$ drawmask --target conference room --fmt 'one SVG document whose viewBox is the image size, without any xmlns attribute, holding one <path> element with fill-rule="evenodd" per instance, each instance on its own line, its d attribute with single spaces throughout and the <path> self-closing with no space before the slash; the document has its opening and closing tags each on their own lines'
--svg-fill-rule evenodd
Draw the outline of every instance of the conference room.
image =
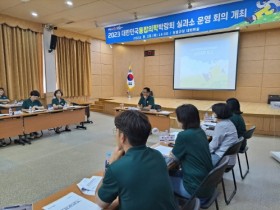
<svg viewBox="0 0 280 210">
<path fill-rule="evenodd" d="M 279 180 L 280 144 L 280 26 L 280 0 L 257 1 L 251 0 L 85 0 L 1 0 L 0 5 L 0 181 L 0 209 L 64 209 L 101 209 L 171 209 L 175 206 L 184 209 L 221 209 L 279 209 L 280 184 Z M 235 126 L 236 142 L 227 147 L 219 157 L 218 163 L 208 165 L 207 172 L 189 197 L 178 194 L 166 179 L 172 177 L 173 170 L 189 173 L 177 152 L 183 133 L 188 131 L 188 123 L 200 130 L 210 148 L 206 155 L 208 159 L 212 157 L 211 146 L 215 143 L 220 121 L 227 121 Z M 109 195 L 116 187 L 107 183 L 113 179 L 114 166 L 137 152 L 126 146 L 140 147 L 138 143 L 130 143 L 133 135 L 144 140 L 145 148 L 156 158 L 158 153 L 152 154 L 157 150 L 163 154 L 155 166 L 149 165 L 157 161 L 147 161 L 146 157 L 135 161 L 146 161 L 144 165 L 145 175 L 139 172 L 133 175 L 132 170 L 121 176 L 120 180 L 128 179 L 123 184 L 145 182 L 143 189 L 122 197 L 125 191 L 119 190 L 118 197 Z M 239 109 L 226 116 L 215 109 L 216 105 L 230 109 L 232 100 Z M 238 127 L 230 116 L 237 115 L 243 119 L 244 131 L 239 136 Z M 205 200 L 199 186 L 216 189 Z M 165 160 L 164 173 L 155 173 L 160 167 L 161 159 Z M 227 155 L 233 155 L 237 161 L 229 166 Z M 151 183 L 159 183 L 158 191 L 153 194 Z M 129 206 L 124 198 L 134 199 L 134 206 Z M 192 109 L 195 117 L 188 116 L 186 109 Z M 186 189 L 187 177 L 180 175 Z M 193 147 L 194 155 L 199 154 L 199 147 Z M 144 126 L 140 132 L 133 125 Z M 189 117 L 180 117 L 180 110 L 185 110 L 183 116 Z M 134 162 L 133 169 L 141 165 Z M 195 167 L 200 164 L 190 162 Z M 80 204 L 72 206 L 70 202 Z M 129 129 L 135 130 L 131 135 Z M 206 160 L 202 165 L 206 167 Z"/>
</svg>

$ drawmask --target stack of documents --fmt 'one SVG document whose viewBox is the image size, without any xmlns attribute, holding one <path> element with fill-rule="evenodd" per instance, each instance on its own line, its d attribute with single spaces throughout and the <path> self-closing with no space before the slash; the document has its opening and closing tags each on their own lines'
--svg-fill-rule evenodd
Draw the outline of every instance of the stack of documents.
<svg viewBox="0 0 280 210">
<path fill-rule="evenodd" d="M 98 185 L 102 179 L 102 177 L 100 176 L 93 176 L 90 178 L 85 178 L 78 183 L 77 185 L 83 194 L 90 195 L 95 195 L 95 192 Z"/>
<path fill-rule="evenodd" d="M 72 192 L 70 193 L 56 201 L 48 205 L 43 207 L 44 210 L 101 210 L 101 208 L 99 206 L 92 202 Z"/>
</svg>

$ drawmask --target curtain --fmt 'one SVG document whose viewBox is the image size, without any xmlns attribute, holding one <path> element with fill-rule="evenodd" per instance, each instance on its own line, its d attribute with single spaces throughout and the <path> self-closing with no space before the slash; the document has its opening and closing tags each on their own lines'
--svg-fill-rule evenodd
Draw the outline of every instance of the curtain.
<svg viewBox="0 0 280 210">
<path fill-rule="evenodd" d="M 7 96 L 12 100 L 17 99 L 23 99 L 28 97 L 31 90 L 35 89 L 42 93 L 43 93 L 43 74 L 42 70 L 43 66 L 42 61 L 42 34 L 28 30 L 22 29 L 18 27 L 11 27 L 5 24 L 0 24 L 0 84 L 6 91 Z"/>
<path fill-rule="evenodd" d="M 66 97 L 90 96 L 90 92 L 90 43 L 86 42 L 78 41 L 70 39 L 63 37 L 57 37 L 57 46 L 56 50 L 57 62 L 58 86 L 63 92 Z"/>
</svg>

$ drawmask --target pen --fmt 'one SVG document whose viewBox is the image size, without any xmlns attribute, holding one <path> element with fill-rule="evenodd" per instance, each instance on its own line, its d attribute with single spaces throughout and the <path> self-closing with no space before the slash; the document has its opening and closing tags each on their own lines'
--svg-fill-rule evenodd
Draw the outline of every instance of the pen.
<svg viewBox="0 0 280 210">
<path fill-rule="evenodd" d="M 5 209 L 3 210 L 8 209 L 17 208 L 21 206 L 17 205 L 15 206 L 11 206 L 2 208 Z"/>
</svg>

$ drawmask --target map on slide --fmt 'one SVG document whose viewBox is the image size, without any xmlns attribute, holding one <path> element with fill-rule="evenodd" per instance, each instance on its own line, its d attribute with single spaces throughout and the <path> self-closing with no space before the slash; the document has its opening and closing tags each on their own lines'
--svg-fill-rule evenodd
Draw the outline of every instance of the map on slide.
<svg viewBox="0 0 280 210">
<path fill-rule="evenodd" d="M 219 88 L 224 89 L 228 88 L 229 79 L 228 66 L 228 60 L 218 60 L 209 62 L 205 61 L 191 59 L 185 56 L 181 61 L 180 84 L 181 87 L 204 89 L 219 87 Z"/>
</svg>

